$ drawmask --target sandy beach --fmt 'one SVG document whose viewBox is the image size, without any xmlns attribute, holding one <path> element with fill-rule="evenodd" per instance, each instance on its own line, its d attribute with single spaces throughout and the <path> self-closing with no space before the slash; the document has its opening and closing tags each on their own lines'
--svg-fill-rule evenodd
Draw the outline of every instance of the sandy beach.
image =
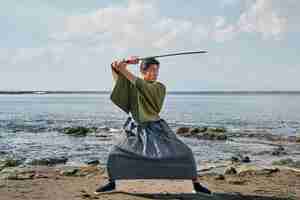
<svg viewBox="0 0 300 200">
<path fill-rule="evenodd" d="M 35 199 L 54 200 L 76 200 L 91 199 L 116 200 L 123 199 L 131 200 L 154 199 L 211 199 L 234 199 L 259 199 L 263 200 L 272 199 L 300 199 L 300 172 L 295 169 L 281 168 L 272 168 L 261 170 L 245 170 L 236 174 L 223 174 L 209 173 L 203 174 L 198 177 L 201 183 L 209 188 L 214 194 L 210 196 L 193 194 L 184 194 L 176 193 L 170 196 L 167 195 L 168 191 L 172 191 L 174 186 L 170 180 L 165 184 L 159 185 L 160 189 L 164 189 L 166 193 L 156 196 L 154 192 L 157 185 L 154 180 L 148 184 L 144 190 L 148 192 L 146 197 L 141 196 L 131 190 L 116 191 L 111 193 L 96 195 L 94 193 L 95 189 L 106 181 L 107 175 L 104 167 L 93 165 L 82 167 L 55 167 L 37 166 L 29 168 L 20 168 L 16 171 L 17 168 L 6 168 L 6 178 L 2 178 L 5 174 L 2 169 L 2 177 L 0 184 L 0 188 L 1 200 L 31 200 Z M 141 182 L 137 181 L 131 184 L 138 186 Z M 180 187 L 191 187 L 187 184 Z"/>
</svg>

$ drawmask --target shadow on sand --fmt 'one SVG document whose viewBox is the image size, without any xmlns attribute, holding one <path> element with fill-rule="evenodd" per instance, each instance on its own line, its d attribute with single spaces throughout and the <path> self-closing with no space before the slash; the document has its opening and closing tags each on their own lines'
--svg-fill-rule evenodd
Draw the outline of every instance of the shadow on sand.
<svg viewBox="0 0 300 200">
<path fill-rule="evenodd" d="M 121 194 L 132 196 L 141 197 L 152 199 L 160 199 L 165 200 L 163 199 L 176 200 L 293 200 L 296 198 L 289 197 L 283 198 L 277 197 L 273 197 L 248 195 L 244 195 L 237 193 L 213 193 L 212 195 L 202 194 L 196 193 L 198 194 L 192 193 L 176 194 L 146 193 L 138 193 L 118 192 L 113 192 L 111 193 L 103 193 L 103 195 L 106 195 L 111 194 L 109 195 L 118 194 L 116 193 Z"/>
</svg>

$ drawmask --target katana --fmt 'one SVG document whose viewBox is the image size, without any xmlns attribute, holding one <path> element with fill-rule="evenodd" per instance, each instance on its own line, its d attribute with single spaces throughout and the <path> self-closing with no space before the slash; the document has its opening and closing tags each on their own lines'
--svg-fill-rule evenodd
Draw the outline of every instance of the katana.
<svg viewBox="0 0 300 200">
<path fill-rule="evenodd" d="M 208 52 L 206 51 L 191 51 L 187 52 L 182 52 L 178 53 L 166 54 L 154 56 L 144 57 L 139 58 L 139 57 L 126 60 L 125 62 L 129 64 L 136 64 L 140 61 L 141 61 L 152 58 L 171 57 L 170 56 L 186 55 L 195 54 L 203 54 Z"/>
</svg>

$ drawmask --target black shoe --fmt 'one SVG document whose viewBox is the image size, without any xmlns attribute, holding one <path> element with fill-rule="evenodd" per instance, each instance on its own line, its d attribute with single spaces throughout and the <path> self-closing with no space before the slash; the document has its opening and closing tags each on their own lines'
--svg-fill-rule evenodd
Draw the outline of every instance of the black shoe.
<svg viewBox="0 0 300 200">
<path fill-rule="evenodd" d="M 208 194 L 211 194 L 211 191 L 206 188 L 199 183 L 197 182 L 195 182 L 193 183 L 194 189 L 196 192 L 200 192 Z"/>
<path fill-rule="evenodd" d="M 114 181 L 109 181 L 108 183 L 103 186 L 98 187 L 95 192 L 95 194 L 97 194 L 103 192 L 107 192 L 115 190 L 116 186 Z"/>
</svg>

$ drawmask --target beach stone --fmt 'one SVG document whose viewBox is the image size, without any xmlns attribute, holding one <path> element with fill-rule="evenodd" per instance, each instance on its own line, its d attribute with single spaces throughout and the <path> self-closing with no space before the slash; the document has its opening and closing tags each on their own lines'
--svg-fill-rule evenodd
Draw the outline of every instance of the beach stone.
<svg viewBox="0 0 300 200">
<path fill-rule="evenodd" d="M 53 157 L 55 158 L 44 158 L 32 160 L 32 161 L 27 164 L 32 165 L 44 165 L 49 166 L 59 164 L 65 164 L 68 160 L 68 158 L 64 157 L 55 157 L 57 158 Z"/>
<path fill-rule="evenodd" d="M 176 130 L 176 134 L 183 136 L 187 136 L 191 135 L 190 132 L 190 128 L 188 127 L 181 127 Z"/>
<path fill-rule="evenodd" d="M 284 148 L 283 146 L 278 146 L 278 147 L 274 149 L 271 153 L 274 157 L 275 156 L 287 155 L 287 153 Z"/>
<path fill-rule="evenodd" d="M 29 169 L 25 168 L 11 167 L 3 169 L 0 173 L 0 179 L 17 180 L 22 180 L 33 179 L 35 175 L 35 174 L 34 170 Z"/>
<path fill-rule="evenodd" d="M 217 180 L 225 180 L 225 176 L 221 174 L 219 174 L 215 176 L 214 179 Z"/>
<path fill-rule="evenodd" d="M 190 131 L 191 134 L 194 135 L 200 133 L 206 132 L 207 131 L 207 127 L 195 127 L 197 128 L 192 128 Z"/>
<path fill-rule="evenodd" d="M 103 174 L 105 171 L 105 169 L 97 166 L 95 165 L 87 165 L 89 166 L 77 167 L 68 167 L 68 166 L 63 168 L 59 170 L 59 174 L 63 176 L 78 176 L 82 177 L 87 176 L 92 176 L 98 174 L 98 173 Z"/>
<path fill-rule="evenodd" d="M 278 168 L 270 167 L 270 168 L 255 166 L 257 165 L 242 165 L 238 166 L 236 170 L 237 170 L 237 174 L 240 176 L 251 175 L 269 175 L 275 172 L 278 172 L 279 170 Z"/>
<path fill-rule="evenodd" d="M 68 135 L 76 136 L 81 137 L 85 136 L 89 133 L 94 132 L 96 132 L 97 128 L 96 129 L 95 131 L 95 127 L 89 128 L 81 126 L 77 126 L 79 127 L 68 127 L 63 129 L 63 133 L 67 134 Z"/>
<path fill-rule="evenodd" d="M 250 163 L 251 161 L 249 156 L 244 156 L 240 154 L 237 156 L 232 156 L 231 158 L 231 162 L 234 163 Z"/>
<path fill-rule="evenodd" d="M 286 166 L 296 168 L 300 168 L 300 161 L 294 161 L 293 159 L 289 158 L 285 159 L 282 159 L 278 161 L 273 161 L 272 164 L 273 165 Z"/>
<path fill-rule="evenodd" d="M 222 127 L 211 127 L 206 130 L 209 132 L 224 133 L 226 132 L 226 129 Z"/>
<path fill-rule="evenodd" d="M 11 167 L 15 167 L 20 165 L 21 163 L 22 165 L 22 161 L 17 159 L 11 158 L 7 158 L 3 160 L 0 160 L 0 171 L 4 169 L 4 168 Z"/>
<path fill-rule="evenodd" d="M 236 156 L 232 156 L 231 159 L 232 163 L 235 163 L 240 162 L 239 158 Z"/>
<path fill-rule="evenodd" d="M 65 176 L 76 176 L 76 173 L 80 170 L 77 168 L 70 168 L 68 169 L 64 169 L 59 172 L 60 175 Z"/>
<path fill-rule="evenodd" d="M 90 160 L 92 161 L 88 161 L 87 164 L 90 165 L 96 165 L 100 164 L 100 161 L 98 160 Z"/>
<path fill-rule="evenodd" d="M 232 175 L 237 174 L 237 172 L 236 168 L 232 166 L 229 166 L 225 169 L 224 174 L 227 175 Z"/>
<path fill-rule="evenodd" d="M 204 133 L 199 134 L 196 136 L 198 139 L 209 140 L 227 140 L 227 136 L 224 133 L 220 132 L 206 132 Z"/>
<path fill-rule="evenodd" d="M 0 155 L 5 155 L 9 153 L 5 151 L 0 151 Z"/>
</svg>

